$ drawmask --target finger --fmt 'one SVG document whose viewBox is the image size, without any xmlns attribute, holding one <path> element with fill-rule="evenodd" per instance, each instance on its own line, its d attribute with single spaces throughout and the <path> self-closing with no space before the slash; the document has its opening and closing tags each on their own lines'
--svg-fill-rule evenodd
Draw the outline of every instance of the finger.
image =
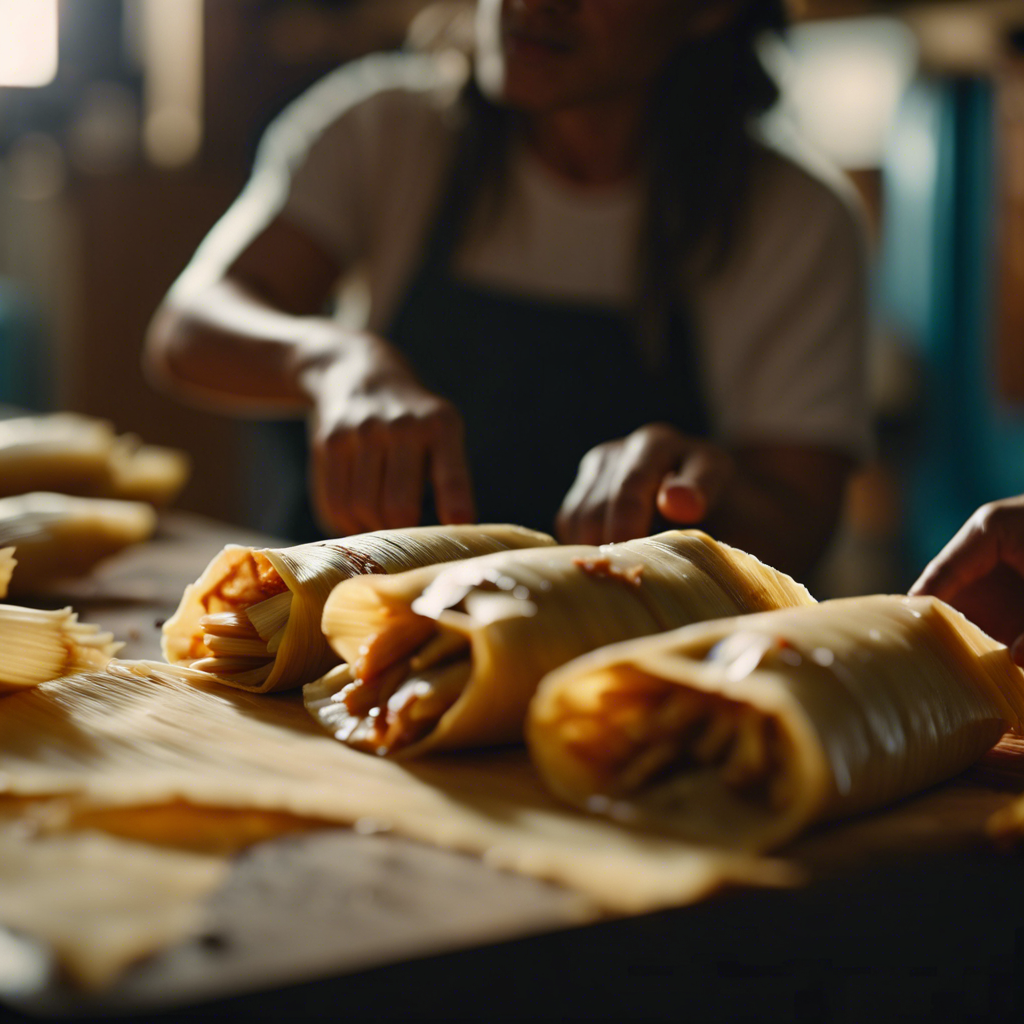
<svg viewBox="0 0 1024 1024">
<path fill-rule="evenodd" d="M 438 517 L 443 525 L 475 522 L 476 513 L 470 474 L 465 454 L 460 427 L 448 426 L 441 431 L 432 444 L 429 452 L 431 480 Z"/>
<path fill-rule="evenodd" d="M 696 523 L 704 519 L 715 506 L 732 472 L 731 462 L 722 452 L 707 446 L 697 445 L 686 455 L 679 469 L 666 475 L 661 482 L 657 497 L 657 506 L 664 518 L 677 523 Z"/>
<path fill-rule="evenodd" d="M 999 562 L 999 542 L 994 533 L 985 529 L 981 521 L 973 516 L 928 564 L 908 592 L 913 596 L 929 594 L 947 600 L 991 572 Z"/>
<path fill-rule="evenodd" d="M 345 536 L 359 531 L 358 523 L 348 510 L 348 482 L 350 474 L 348 460 L 343 453 L 334 448 L 318 445 L 313 451 L 312 466 L 311 495 L 315 518 L 328 536 Z"/>
<path fill-rule="evenodd" d="M 381 497 L 381 505 L 385 523 L 388 528 L 400 528 L 418 524 L 421 516 L 426 454 L 421 443 L 410 437 L 396 437 L 388 450 L 384 466 Z"/>
<path fill-rule="evenodd" d="M 604 541 L 604 535 L 607 499 L 610 492 L 612 478 L 622 445 L 618 442 L 610 442 L 599 446 L 587 453 L 581 461 L 576 479 L 565 498 L 556 523 L 556 529 L 562 543 L 574 544 L 599 545 Z"/>
<path fill-rule="evenodd" d="M 619 477 L 610 489 L 605 516 L 603 541 L 611 543 L 624 541 L 647 535 L 655 512 L 656 500 L 663 472 L 663 466 L 643 463 L 622 465 Z"/>
<path fill-rule="evenodd" d="M 352 462 L 351 478 L 349 484 L 349 508 L 364 531 L 372 531 L 385 527 L 381 504 L 381 494 L 384 460 L 384 440 L 373 430 L 368 428 L 360 431 L 355 446 Z"/>
</svg>

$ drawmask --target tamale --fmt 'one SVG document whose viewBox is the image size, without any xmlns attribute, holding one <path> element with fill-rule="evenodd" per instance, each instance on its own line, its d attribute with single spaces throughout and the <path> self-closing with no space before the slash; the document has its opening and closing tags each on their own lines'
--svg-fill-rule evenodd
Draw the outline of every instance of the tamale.
<svg viewBox="0 0 1024 1024">
<path fill-rule="evenodd" d="M 959 773 L 991 748 L 1007 730 L 1024 724 L 1024 677 L 1003 647 L 938 599 L 875 595 L 695 625 L 661 635 L 611 646 L 566 664 L 545 678 L 530 708 L 526 731 L 532 759 L 551 791 L 572 804 L 635 825 L 673 833 L 690 840 L 749 850 L 771 849 L 790 840 L 809 825 L 883 806 Z"/>
<path fill-rule="evenodd" d="M 507 549 L 554 545 L 552 537 L 511 524 L 476 526 L 426 527 L 381 531 L 280 549 L 261 549 L 229 545 L 216 556 L 196 582 L 187 587 L 177 610 L 163 627 L 162 650 L 169 663 L 202 671 L 222 682 L 258 693 L 294 688 L 317 678 L 339 661 L 322 635 L 320 625 L 324 603 L 336 583 L 361 574 L 385 574 Z"/>
<path fill-rule="evenodd" d="M 156 529 L 156 514 L 150 504 L 109 499 L 75 497 L 54 493 L 35 492 L 22 495 L 0 499 L 0 545 L 15 545 L 17 567 L 10 582 L 10 593 L 33 593 L 55 580 L 84 574 L 102 559 L 130 545 L 148 539 Z"/>
<path fill-rule="evenodd" d="M 71 608 L 49 611 L 0 604 L 0 693 L 33 686 L 72 672 L 105 667 L 123 644 L 115 641 L 111 632 L 101 632 L 98 626 L 79 622 L 77 615 Z"/>
<path fill-rule="evenodd" d="M 159 505 L 166 504 L 176 496 L 188 478 L 191 464 L 186 453 L 174 449 L 143 444 L 134 434 L 118 435 L 108 421 L 71 413 L 19 417 L 0 421 L 0 497 L 39 491 L 50 491 L 68 494 L 147 501 Z"/>
<path fill-rule="evenodd" d="M 498 553 L 447 566 L 435 566 L 390 577 L 352 579 L 336 587 L 323 609 L 323 632 L 346 665 L 303 690 L 308 709 L 336 738 L 367 752 L 411 757 L 424 752 L 520 740 L 527 705 L 542 675 L 584 652 L 614 641 L 646 635 L 696 621 L 813 602 L 806 588 L 747 554 L 716 541 L 698 530 L 678 531 L 600 548 L 577 546 Z"/>
</svg>

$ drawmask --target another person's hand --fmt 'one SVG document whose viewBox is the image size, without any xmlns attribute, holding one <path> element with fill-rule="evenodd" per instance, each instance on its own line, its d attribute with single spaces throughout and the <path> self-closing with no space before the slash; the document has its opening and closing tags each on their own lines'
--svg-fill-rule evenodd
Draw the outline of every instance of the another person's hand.
<svg viewBox="0 0 1024 1024">
<path fill-rule="evenodd" d="M 954 606 L 996 639 L 1010 647 L 1013 659 L 1024 667 L 1024 495 L 989 503 L 979 508 L 926 568 L 910 590 L 911 595 L 933 595 Z"/>
<path fill-rule="evenodd" d="M 563 502 L 556 521 L 556 532 L 562 543 L 593 544 L 616 542 L 648 535 L 657 511 L 669 522 L 687 526 L 701 522 L 711 512 L 735 471 L 732 456 L 721 447 L 684 435 L 669 424 L 649 424 L 622 438 L 604 443 L 590 450 L 581 461 L 577 477 Z"/>
<path fill-rule="evenodd" d="M 313 397 L 311 486 L 314 508 L 322 528 L 336 535 L 416 525 L 420 522 L 424 488 L 429 481 L 441 524 L 470 523 L 475 517 L 473 494 L 464 448 L 462 418 L 451 403 L 425 389 L 399 361 L 386 358 L 356 373 L 348 363 L 323 369 L 308 386 Z"/>
</svg>

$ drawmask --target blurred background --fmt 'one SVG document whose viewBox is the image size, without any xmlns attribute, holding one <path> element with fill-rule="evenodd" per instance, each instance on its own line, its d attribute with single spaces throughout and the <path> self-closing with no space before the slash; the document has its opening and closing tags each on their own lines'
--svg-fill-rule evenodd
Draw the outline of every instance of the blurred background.
<svg viewBox="0 0 1024 1024">
<path fill-rule="evenodd" d="M 374 50 L 447 45 L 466 29 L 464 3 L 418 0 L 0 0 L 0 402 L 34 410 L 68 409 L 107 418 L 151 442 L 184 447 L 195 459 L 194 476 L 179 505 L 218 518 L 258 528 L 267 498 L 259 483 L 267 436 L 257 426 L 195 412 L 152 392 L 139 371 L 140 345 L 149 317 L 206 232 L 243 186 L 262 130 L 283 105 L 337 64 Z M 843 529 L 812 588 L 820 596 L 903 589 L 978 504 L 1024 490 L 1024 4 L 1019 0 L 971 0 L 901 3 L 879 0 L 802 0 L 788 41 L 766 41 L 763 57 L 782 85 L 783 101 L 773 116 L 787 118 L 849 173 L 866 201 L 874 237 L 874 324 L 872 376 L 879 448 L 851 489 Z"/>
</svg>

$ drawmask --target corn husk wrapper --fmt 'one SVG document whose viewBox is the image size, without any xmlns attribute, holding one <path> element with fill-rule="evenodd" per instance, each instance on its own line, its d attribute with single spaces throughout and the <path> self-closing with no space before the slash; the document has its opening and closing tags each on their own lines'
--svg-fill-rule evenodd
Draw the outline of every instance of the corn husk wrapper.
<svg viewBox="0 0 1024 1024">
<path fill-rule="evenodd" d="M 0 604 L 0 693 L 33 686 L 76 671 L 104 668 L 123 644 L 115 641 L 110 632 L 101 632 L 98 626 L 79 622 L 77 615 L 71 608 L 49 611 Z"/>
<path fill-rule="evenodd" d="M 259 549 L 229 545 L 218 554 L 196 582 L 187 587 L 176 613 L 163 626 L 162 651 L 169 664 L 190 667 L 196 662 L 216 680 L 258 693 L 294 688 L 317 678 L 339 661 L 321 633 L 320 622 L 325 601 L 337 583 L 361 574 L 399 572 L 420 566 L 514 548 L 554 545 L 552 537 L 522 527 L 499 525 L 428 527 L 381 531 L 280 549 Z M 278 627 L 274 647 L 255 668 L 229 672 L 209 670 L 202 664 L 214 654 L 204 639 L 206 630 L 201 621 L 210 614 L 245 611 L 280 593 L 292 594 L 284 623 Z"/>
<path fill-rule="evenodd" d="M 158 505 L 168 504 L 183 487 L 190 473 L 190 461 L 185 453 L 175 449 L 143 444 L 134 434 L 117 435 L 110 422 L 72 413 L 58 413 L 46 415 L 21 417 L 0 421 L 0 497 L 39 491 L 143 501 Z"/>
<path fill-rule="evenodd" d="M 572 804 L 635 824 L 730 848 L 768 849 L 786 842 L 813 822 L 847 816 L 888 804 L 961 772 L 1024 720 L 1024 677 L 1003 648 L 938 599 L 879 596 L 825 602 L 820 605 L 696 625 L 659 636 L 611 646 L 559 668 L 544 680 L 530 709 L 526 731 L 532 758 L 551 791 Z"/>
<path fill-rule="evenodd" d="M 148 539 L 156 530 L 157 516 L 149 503 L 108 499 L 75 497 L 56 493 L 37 492 L 0 499 L 0 545 L 15 545 L 17 569 L 10 581 L 10 593 L 33 593 L 55 580 L 84 574 L 102 559 L 128 546 Z"/>
<path fill-rule="evenodd" d="M 655 633 L 694 621 L 814 602 L 804 587 L 745 553 L 717 542 L 698 530 L 678 531 L 600 548 L 576 546 L 503 553 L 448 566 L 436 566 L 387 578 L 364 578 L 340 584 L 324 607 L 322 631 L 347 665 L 303 690 L 308 709 L 336 738 L 370 752 L 411 757 L 427 752 L 520 740 L 526 708 L 539 680 L 552 669 L 585 652 L 614 641 Z M 390 679 L 369 708 L 357 713 L 347 699 L 355 680 Z M 457 696 L 438 711 L 440 686 L 450 687 L 454 677 Z M 438 650 L 442 682 L 435 683 L 430 651 Z M 395 690 L 395 673 L 403 678 Z"/>
<path fill-rule="evenodd" d="M 194 846 L 196 817 L 179 806 L 260 815 L 224 813 L 216 827 L 222 839 L 263 837 L 249 822 L 261 819 L 271 835 L 277 826 L 268 814 L 353 825 L 360 832 L 385 831 L 481 857 L 492 866 L 571 886 L 610 910 L 635 912 L 692 901 L 729 884 L 794 884 L 801 870 L 769 860 L 689 845 L 669 837 L 634 832 L 564 806 L 545 792 L 522 749 L 406 763 L 365 755 L 331 739 L 311 720 L 296 693 L 270 698 L 236 689 L 178 679 L 167 665 L 125 678 L 117 664 L 103 673 L 81 673 L 5 698 L 0 723 L 0 792 L 12 797 L 73 800 L 76 812 L 73 827 L 112 829 L 124 836 Z M 295 828 L 282 819 L 284 832 Z"/>
<path fill-rule="evenodd" d="M 163 848 L 91 830 L 60 834 L 46 827 L 53 801 L 42 801 L 24 807 L 12 802 L 0 807 L 0 925 L 44 944 L 46 953 L 56 956 L 65 978 L 81 989 L 99 991 L 113 982 L 127 966 L 147 955 L 196 934 L 204 921 L 203 901 L 228 877 L 229 863 L 225 857 L 197 851 Z M 45 963 L 39 951 L 33 959 L 34 972 L 40 972 Z M 12 964 L 6 963 L 5 978 L 12 977 Z M 12 951 L 3 947 L 5 962 Z"/>
</svg>

